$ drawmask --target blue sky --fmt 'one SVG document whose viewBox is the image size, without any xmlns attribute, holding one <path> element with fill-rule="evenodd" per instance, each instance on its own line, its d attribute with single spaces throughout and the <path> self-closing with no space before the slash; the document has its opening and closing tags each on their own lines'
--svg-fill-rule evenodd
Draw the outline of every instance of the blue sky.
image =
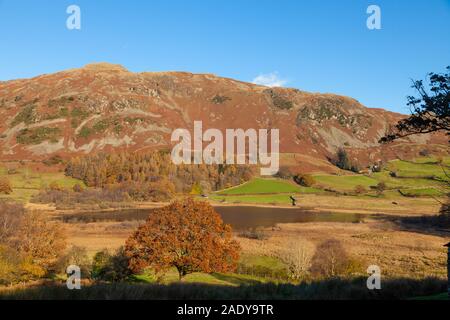
<svg viewBox="0 0 450 320">
<path fill-rule="evenodd" d="M 308 91 L 337 93 L 353 97 L 369 107 L 380 107 L 403 113 L 408 113 L 405 97 L 413 92 L 409 87 L 411 78 L 424 78 L 429 71 L 441 72 L 450 62 L 450 0 L 409 1 L 403 0 L 317 0 L 313 1 L 295 0 L 124 0 L 0 0 L 0 80 L 24 78 L 81 66 L 93 62 L 103 61 L 122 64 L 131 71 L 188 71 L 198 73 L 211 73 L 250 82 L 259 76 L 270 75 L 282 85 Z M 381 7 L 382 30 L 369 30 L 366 26 L 367 8 L 371 3 Z M 67 7 L 76 3 L 81 9 L 81 31 L 66 29 Z"/>
</svg>

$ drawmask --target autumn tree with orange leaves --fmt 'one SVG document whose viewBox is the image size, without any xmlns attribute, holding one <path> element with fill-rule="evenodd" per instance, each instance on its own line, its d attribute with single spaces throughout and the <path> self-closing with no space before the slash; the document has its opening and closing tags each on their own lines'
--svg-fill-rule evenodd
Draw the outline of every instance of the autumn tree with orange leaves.
<svg viewBox="0 0 450 320">
<path fill-rule="evenodd" d="M 180 280 L 188 274 L 195 272 L 203 272 L 207 273 L 218 272 L 231 272 L 235 270 L 239 258 L 240 246 L 232 237 L 232 231 L 229 225 L 224 224 L 220 216 L 208 202 L 196 201 L 191 198 L 177 201 L 165 207 L 152 212 L 145 224 L 141 225 L 138 229 L 126 242 L 125 253 L 129 258 L 130 268 L 135 272 L 139 272 L 148 267 L 153 269 L 157 274 L 162 274 L 174 266 L 178 271 Z"/>
</svg>

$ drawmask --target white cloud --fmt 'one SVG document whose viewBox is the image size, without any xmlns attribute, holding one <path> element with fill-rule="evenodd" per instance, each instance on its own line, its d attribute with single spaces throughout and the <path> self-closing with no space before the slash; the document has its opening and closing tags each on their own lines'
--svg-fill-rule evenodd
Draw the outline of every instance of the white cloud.
<svg viewBox="0 0 450 320">
<path fill-rule="evenodd" d="M 266 74 L 262 74 L 253 79 L 252 83 L 259 85 L 261 85 L 271 87 L 281 87 L 285 85 L 289 81 L 280 78 L 278 74 L 278 72 L 271 72 L 273 73 Z"/>
</svg>

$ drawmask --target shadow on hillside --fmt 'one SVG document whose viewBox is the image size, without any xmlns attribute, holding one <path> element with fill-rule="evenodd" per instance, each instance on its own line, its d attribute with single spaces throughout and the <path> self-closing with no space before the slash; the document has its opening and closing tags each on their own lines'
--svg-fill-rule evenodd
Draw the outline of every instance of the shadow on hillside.
<svg viewBox="0 0 450 320">
<path fill-rule="evenodd" d="M 446 292 L 446 280 L 434 278 L 418 279 L 398 279 L 382 280 L 382 290 L 368 290 L 366 284 L 366 278 L 357 278 L 355 279 L 333 279 L 295 285 L 291 284 L 277 284 L 273 283 L 233 286 L 180 283 L 176 283 L 168 285 L 119 283 L 113 284 L 95 284 L 83 287 L 79 290 L 69 290 L 61 283 L 25 288 L 0 290 L 0 299 L 55 300 L 184 300 L 221 299 L 225 300 L 236 299 L 245 300 L 264 299 L 268 300 L 295 299 L 312 300 L 316 299 L 337 300 L 358 300 L 379 299 L 390 300 L 432 296 Z"/>
<path fill-rule="evenodd" d="M 433 216 L 421 216 L 407 217 L 397 216 L 380 215 L 378 218 L 392 223 L 398 231 L 403 231 L 414 232 L 429 235 L 444 237 L 450 237 L 450 228 L 445 228 L 441 227 L 439 223 L 439 219 L 437 215 Z"/>
</svg>

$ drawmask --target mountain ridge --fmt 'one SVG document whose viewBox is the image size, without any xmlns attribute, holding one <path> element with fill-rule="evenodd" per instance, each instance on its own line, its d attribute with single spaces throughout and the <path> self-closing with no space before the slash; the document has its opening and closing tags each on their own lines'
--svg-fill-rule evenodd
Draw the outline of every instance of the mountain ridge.
<svg viewBox="0 0 450 320">
<path fill-rule="evenodd" d="M 170 148 L 170 134 L 176 128 L 192 129 L 194 120 L 202 121 L 205 129 L 210 128 L 224 129 L 280 128 L 280 153 L 295 155 L 295 160 L 282 158 L 282 163 L 302 167 L 306 170 L 334 171 L 333 166 L 324 164 L 335 155 L 337 148 L 346 148 L 353 158 L 363 166 L 378 161 L 386 161 L 393 158 L 411 158 L 427 147 L 431 153 L 448 153 L 445 136 L 437 134 L 410 137 L 389 145 L 379 145 L 378 140 L 404 115 L 378 108 L 367 108 L 354 98 L 327 93 L 312 93 L 292 88 L 272 88 L 209 74 L 198 74 L 186 72 L 132 72 L 120 65 L 105 63 L 93 63 L 77 69 L 71 69 L 27 79 L 10 80 L 0 83 L 0 155 L 2 161 L 23 160 L 43 160 L 55 155 L 66 157 L 100 152 L 133 151 Z"/>
</svg>

